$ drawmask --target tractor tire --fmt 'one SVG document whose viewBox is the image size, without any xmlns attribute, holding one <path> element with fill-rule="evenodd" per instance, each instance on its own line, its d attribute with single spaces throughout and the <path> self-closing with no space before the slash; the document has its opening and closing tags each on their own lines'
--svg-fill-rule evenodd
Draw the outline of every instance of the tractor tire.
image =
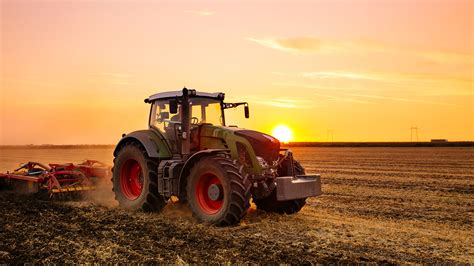
<svg viewBox="0 0 474 266">
<path fill-rule="evenodd" d="M 228 154 L 219 154 L 218 155 L 205 157 L 195 163 L 190 172 L 187 182 L 187 201 L 195 217 L 202 222 L 220 226 L 234 225 L 239 223 L 242 218 L 246 215 L 247 210 L 250 206 L 251 188 L 251 182 L 246 174 L 243 170 L 243 166 L 239 165 L 236 160 L 232 160 Z"/>
<path fill-rule="evenodd" d="M 129 142 L 120 150 L 114 160 L 113 175 L 112 179 L 113 183 L 113 190 L 115 194 L 115 198 L 119 203 L 120 207 L 131 210 L 142 210 L 146 212 L 156 212 L 161 210 L 166 204 L 165 199 L 158 193 L 157 182 L 157 177 L 158 163 L 156 160 L 149 158 L 145 150 L 140 144 L 133 142 Z"/>
<path fill-rule="evenodd" d="M 260 199 L 254 199 L 253 201 L 256 205 L 258 210 L 262 210 L 268 212 L 273 212 L 281 214 L 293 214 L 299 212 L 306 203 L 306 198 L 282 201 L 278 201 L 276 197 L 276 188 L 268 197 Z M 304 175 L 305 171 L 299 162 L 295 160 L 294 162 L 295 170 L 296 175 Z M 287 165 L 284 163 L 282 168 L 280 168 L 278 172 L 280 176 L 286 175 L 286 169 Z"/>
</svg>

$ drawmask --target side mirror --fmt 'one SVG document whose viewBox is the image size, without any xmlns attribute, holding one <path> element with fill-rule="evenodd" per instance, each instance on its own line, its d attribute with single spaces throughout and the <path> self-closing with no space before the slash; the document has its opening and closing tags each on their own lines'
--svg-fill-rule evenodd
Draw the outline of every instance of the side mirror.
<svg viewBox="0 0 474 266">
<path fill-rule="evenodd" d="M 245 104 L 244 109 L 245 114 L 245 118 L 247 118 L 248 120 L 249 116 L 249 109 L 248 104 Z"/>
<path fill-rule="evenodd" d="M 169 101 L 169 105 L 170 111 L 171 114 L 175 114 L 178 113 L 178 105 L 177 100 L 173 99 Z"/>
</svg>

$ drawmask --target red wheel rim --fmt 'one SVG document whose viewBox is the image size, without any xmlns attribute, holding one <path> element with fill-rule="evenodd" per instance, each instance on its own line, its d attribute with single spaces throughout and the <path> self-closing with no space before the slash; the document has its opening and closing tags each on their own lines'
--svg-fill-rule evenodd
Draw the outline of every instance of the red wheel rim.
<svg viewBox="0 0 474 266">
<path fill-rule="evenodd" d="M 218 212 L 222 208 L 224 199 L 222 196 L 218 199 L 214 200 L 209 196 L 208 192 L 212 185 L 216 185 L 221 188 L 221 193 L 223 193 L 222 184 L 218 177 L 211 173 L 204 173 L 198 178 L 196 188 L 196 192 L 197 202 L 202 211 L 207 214 L 214 214 Z"/>
<path fill-rule="evenodd" d="M 143 187 L 143 175 L 141 167 L 139 163 L 136 160 L 130 159 L 125 162 L 122 168 L 120 181 L 121 189 L 125 197 L 130 200 L 134 200 L 138 198 L 141 194 Z"/>
</svg>

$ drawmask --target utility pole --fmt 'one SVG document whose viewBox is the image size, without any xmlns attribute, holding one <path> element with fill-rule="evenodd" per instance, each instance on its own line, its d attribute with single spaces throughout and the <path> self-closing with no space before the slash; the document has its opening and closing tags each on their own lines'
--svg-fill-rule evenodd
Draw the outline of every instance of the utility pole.
<svg viewBox="0 0 474 266">
<path fill-rule="evenodd" d="M 328 129 L 327 132 L 327 142 L 334 142 L 334 138 L 333 131 L 332 129 Z"/>
<path fill-rule="evenodd" d="M 415 132 L 416 138 L 417 143 L 419 141 L 418 130 L 419 128 L 416 126 L 412 126 L 410 129 L 411 133 L 410 137 L 410 141 L 413 141 L 413 136 Z"/>
</svg>

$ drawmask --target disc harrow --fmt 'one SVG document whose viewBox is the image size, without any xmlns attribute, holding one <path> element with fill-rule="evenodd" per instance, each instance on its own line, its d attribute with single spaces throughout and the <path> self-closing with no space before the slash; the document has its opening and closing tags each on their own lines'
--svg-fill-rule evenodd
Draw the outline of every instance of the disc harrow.
<svg viewBox="0 0 474 266">
<path fill-rule="evenodd" d="M 10 172 L 4 173 L 0 173 L 0 185 L 20 193 L 30 193 L 45 194 L 50 198 L 75 198 L 76 194 L 88 191 L 95 190 L 100 183 L 111 179 L 111 167 L 99 161 L 93 160 L 86 160 L 78 164 L 71 163 L 57 164 L 54 163 L 46 165 L 38 162 L 30 162 L 23 164 L 18 168 Z"/>
</svg>

